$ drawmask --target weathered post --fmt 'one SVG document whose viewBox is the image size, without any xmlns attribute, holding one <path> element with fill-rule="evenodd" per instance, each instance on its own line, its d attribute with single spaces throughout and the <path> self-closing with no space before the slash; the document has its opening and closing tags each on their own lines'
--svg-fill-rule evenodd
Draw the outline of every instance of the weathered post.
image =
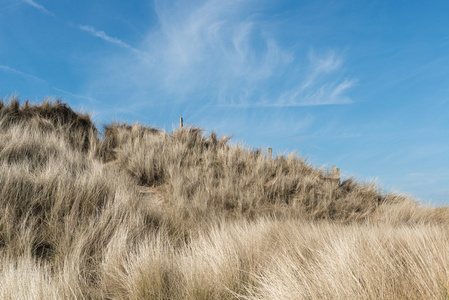
<svg viewBox="0 0 449 300">
<path fill-rule="evenodd" d="M 332 165 L 332 178 L 336 184 L 340 184 L 340 168 L 336 168 L 335 165 Z"/>
<path fill-rule="evenodd" d="M 184 127 L 183 126 L 183 119 L 181 116 L 180 121 L 180 128 Z"/>
<path fill-rule="evenodd" d="M 271 164 L 272 160 L 272 148 L 268 148 L 268 160 Z"/>
</svg>

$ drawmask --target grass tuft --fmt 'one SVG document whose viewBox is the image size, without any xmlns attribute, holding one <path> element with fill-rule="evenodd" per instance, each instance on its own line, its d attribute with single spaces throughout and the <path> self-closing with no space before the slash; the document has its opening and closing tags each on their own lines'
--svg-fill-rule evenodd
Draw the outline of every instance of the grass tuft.
<svg viewBox="0 0 449 300">
<path fill-rule="evenodd" d="M 87 114 L 76 112 L 62 102 L 46 100 L 39 104 L 22 103 L 14 97 L 8 103 L 0 102 L 0 299 L 344 299 L 447 299 L 449 279 L 449 209 L 423 207 L 408 196 L 382 192 L 381 188 L 371 183 L 362 183 L 353 178 L 339 182 L 328 171 L 314 167 L 303 158 L 293 154 L 275 157 L 270 163 L 265 152 L 229 143 L 230 136 L 220 137 L 215 133 L 206 136 L 200 128 L 186 126 L 171 133 L 138 124 L 114 123 L 105 126 L 102 137 Z"/>
</svg>

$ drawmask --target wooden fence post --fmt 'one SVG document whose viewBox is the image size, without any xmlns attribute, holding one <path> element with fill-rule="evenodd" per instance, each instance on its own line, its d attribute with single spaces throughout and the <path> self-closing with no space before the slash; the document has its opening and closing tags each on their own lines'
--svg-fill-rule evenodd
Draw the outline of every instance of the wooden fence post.
<svg viewBox="0 0 449 300">
<path fill-rule="evenodd" d="M 180 128 L 184 127 L 183 126 L 183 119 L 181 116 L 180 121 Z"/>
<path fill-rule="evenodd" d="M 268 160 L 271 164 L 272 160 L 272 148 L 268 148 Z"/>
<path fill-rule="evenodd" d="M 332 165 L 332 179 L 336 182 L 334 183 L 340 184 L 341 177 L 340 176 L 340 168 L 336 168 L 335 165 Z"/>
</svg>

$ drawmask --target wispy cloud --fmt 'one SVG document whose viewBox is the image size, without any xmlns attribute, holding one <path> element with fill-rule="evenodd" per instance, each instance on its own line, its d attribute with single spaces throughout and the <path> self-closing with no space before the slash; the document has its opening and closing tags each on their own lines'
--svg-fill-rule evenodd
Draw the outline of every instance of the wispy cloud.
<svg viewBox="0 0 449 300">
<path fill-rule="evenodd" d="M 308 106 L 331 105 L 336 105 L 349 104 L 353 103 L 352 99 L 344 94 L 344 92 L 353 86 L 357 81 L 346 79 L 342 82 L 334 82 L 324 83 L 314 89 L 304 92 L 302 88 L 285 92 L 280 98 L 273 102 L 272 106 Z"/>
<path fill-rule="evenodd" d="M 357 79 L 353 79 L 347 78 L 341 79 L 343 63 L 343 58 L 332 51 L 320 56 L 310 50 L 308 57 L 308 64 L 307 71 L 297 78 L 297 83 L 290 86 L 275 100 L 263 104 L 274 106 L 307 106 L 330 105 L 340 105 L 353 103 L 352 99 L 345 93 L 357 83 Z"/>
<path fill-rule="evenodd" d="M 255 0 L 208 0 L 183 6 L 179 2 L 155 0 L 155 8 L 158 24 L 149 31 L 145 39 L 139 45 L 142 55 L 137 59 L 123 55 L 99 59 L 103 64 L 94 69 L 96 81 L 89 88 L 91 93 L 99 87 L 107 87 L 117 95 L 118 90 L 139 94 L 132 98 L 147 98 L 155 94 L 163 98 L 184 101 L 195 99 L 201 104 L 236 107 L 270 106 L 274 107 L 348 104 L 353 102 L 347 94 L 357 81 L 345 74 L 345 66 L 343 57 L 331 49 L 326 53 L 305 52 L 299 45 L 304 41 L 298 41 L 292 47 L 290 38 L 285 36 L 285 28 L 261 13 L 264 4 Z M 132 48 L 128 44 L 90 26 L 79 26 L 82 30 L 111 43 L 127 48 Z"/>
<path fill-rule="evenodd" d="M 294 59 L 292 52 L 282 48 L 276 40 L 265 31 L 263 22 L 256 14 L 250 12 L 253 1 L 207 1 L 202 5 L 172 13 L 174 7 L 168 6 L 162 2 L 157 2 L 156 10 L 161 26 L 159 31 L 151 35 L 148 41 L 148 48 L 149 52 L 159 57 L 158 61 L 171 71 L 164 74 L 164 83 L 167 88 L 181 87 L 181 93 L 188 92 L 197 89 L 198 85 L 206 86 L 220 92 L 216 95 L 221 103 L 240 102 L 253 96 L 255 87 L 265 81 L 270 79 L 275 73 L 280 74 Z"/>
<path fill-rule="evenodd" d="M 48 15 L 55 16 L 52 12 L 48 11 L 46 8 L 32 0 L 23 0 L 23 2 L 29 5 L 38 9 L 39 10 L 43 13 Z"/>
<path fill-rule="evenodd" d="M 103 102 L 95 98 L 86 95 L 75 93 L 62 89 L 55 87 L 53 87 L 54 90 L 59 92 L 72 98 L 76 98 L 90 101 L 92 105 L 99 105 L 95 107 L 97 108 L 92 108 L 95 115 L 100 116 L 100 117 L 114 113 L 126 113 L 130 115 L 138 116 L 140 119 L 144 119 L 145 116 L 134 111 L 129 109 L 126 105 L 124 106 L 111 105 L 111 104 Z"/>
<path fill-rule="evenodd" d="M 85 25 L 80 25 L 79 28 L 84 31 L 88 32 L 88 33 L 105 41 L 119 46 L 125 48 L 132 50 L 135 52 L 141 53 L 142 52 L 134 48 L 128 44 L 117 38 L 113 37 L 110 36 L 103 31 L 96 30 L 93 26 Z"/>
<path fill-rule="evenodd" d="M 0 65 L 0 70 L 4 71 L 5 72 L 12 73 L 28 79 L 30 79 L 41 82 L 45 82 L 46 81 L 37 77 L 20 71 L 8 66 L 2 65 Z"/>
<path fill-rule="evenodd" d="M 61 89 L 54 87 L 53 88 L 53 89 L 64 94 L 68 95 L 72 97 L 84 99 L 91 101 L 92 102 L 99 103 L 101 102 L 96 99 L 88 96 L 72 93 L 72 92 Z"/>
<path fill-rule="evenodd" d="M 334 52 L 330 52 L 328 55 L 319 57 L 311 50 L 309 54 L 309 59 L 310 65 L 308 73 L 305 79 L 300 86 L 300 90 L 303 91 L 313 86 L 317 81 L 321 79 L 325 76 L 329 74 L 338 70 L 342 66 L 342 61 Z"/>
</svg>

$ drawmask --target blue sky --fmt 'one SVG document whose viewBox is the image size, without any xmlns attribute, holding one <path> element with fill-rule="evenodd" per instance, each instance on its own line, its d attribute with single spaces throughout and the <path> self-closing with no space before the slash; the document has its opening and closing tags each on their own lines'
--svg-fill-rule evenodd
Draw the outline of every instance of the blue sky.
<svg viewBox="0 0 449 300">
<path fill-rule="evenodd" d="M 275 153 L 287 154 L 294 151 L 317 166 L 339 166 L 343 175 L 369 181 L 374 179 L 387 190 L 405 193 L 432 205 L 449 205 L 449 1 L 272 1 L 254 0 L 134 1 L 0 0 L 0 96 L 6 100 L 12 95 L 38 102 L 47 97 L 60 98 L 75 108 L 91 112 L 98 126 L 115 120 L 141 123 L 171 130 L 182 116 L 187 124 L 193 124 L 222 135 L 234 135 L 233 141 L 257 148 L 273 147 Z"/>
</svg>

